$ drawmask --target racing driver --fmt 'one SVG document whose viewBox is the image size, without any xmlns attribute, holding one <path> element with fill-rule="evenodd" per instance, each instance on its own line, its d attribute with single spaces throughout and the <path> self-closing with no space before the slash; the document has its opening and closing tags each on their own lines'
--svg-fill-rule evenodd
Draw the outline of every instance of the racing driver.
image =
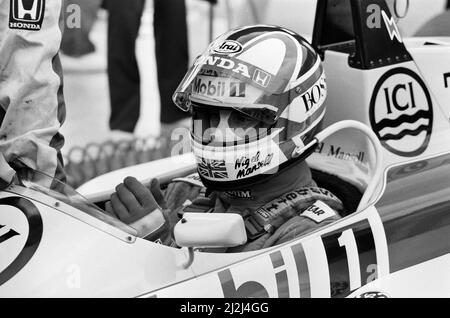
<svg viewBox="0 0 450 318">
<path fill-rule="evenodd" d="M 305 39 L 293 32 L 283 28 L 272 26 L 258 25 L 235 29 L 217 38 L 195 62 L 173 95 L 174 104 L 192 115 L 191 143 L 197 162 L 197 173 L 184 178 L 174 179 L 163 194 L 156 178 L 148 189 L 134 178 L 130 177 L 117 187 L 106 207 L 107 211 L 138 230 L 140 236 L 149 240 L 167 245 L 174 245 L 172 238 L 172 228 L 185 212 L 202 212 L 237 213 L 244 217 L 248 240 L 244 245 L 228 249 L 227 253 L 257 250 L 286 242 L 339 219 L 343 209 L 343 203 L 330 192 L 317 186 L 305 159 L 310 152 L 305 154 L 305 145 L 312 141 L 319 129 L 326 110 L 324 103 L 327 89 L 323 67 L 319 56 Z"/>
</svg>

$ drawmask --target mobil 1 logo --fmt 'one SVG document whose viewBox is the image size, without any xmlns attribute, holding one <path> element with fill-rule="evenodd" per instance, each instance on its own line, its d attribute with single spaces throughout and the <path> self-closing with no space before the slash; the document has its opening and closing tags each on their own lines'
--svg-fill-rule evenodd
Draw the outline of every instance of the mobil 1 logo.
<svg viewBox="0 0 450 318">
<path fill-rule="evenodd" d="M 373 93 L 370 103 L 370 121 L 372 128 L 384 147 L 389 151 L 397 155 L 407 157 L 412 157 L 420 155 L 427 149 L 431 136 L 433 124 L 433 109 L 431 96 L 425 84 L 418 74 L 407 68 L 396 68 L 388 71 L 380 78 L 375 87 Z"/>
<path fill-rule="evenodd" d="M 44 18 L 45 10 L 45 0 L 10 0 L 10 8 L 9 29 L 19 29 L 33 31 L 38 31 L 41 29 Z"/>
</svg>

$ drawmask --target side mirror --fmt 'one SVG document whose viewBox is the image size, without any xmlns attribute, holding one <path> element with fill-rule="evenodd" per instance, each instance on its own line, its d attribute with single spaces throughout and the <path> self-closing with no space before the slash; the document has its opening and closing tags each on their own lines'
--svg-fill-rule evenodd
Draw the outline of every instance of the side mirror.
<svg viewBox="0 0 450 318">
<path fill-rule="evenodd" d="M 185 213 L 181 221 L 177 223 L 174 229 L 174 236 L 177 246 L 191 248 L 210 248 L 233 247 L 245 244 L 248 241 L 243 218 L 239 215 L 234 213 Z"/>
</svg>

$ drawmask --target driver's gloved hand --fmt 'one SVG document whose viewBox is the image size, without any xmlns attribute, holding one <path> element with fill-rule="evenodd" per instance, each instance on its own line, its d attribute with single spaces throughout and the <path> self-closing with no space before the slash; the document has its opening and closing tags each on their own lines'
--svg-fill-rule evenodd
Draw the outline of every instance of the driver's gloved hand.
<svg viewBox="0 0 450 318">
<path fill-rule="evenodd" d="M 149 189 L 133 177 L 127 177 L 124 181 L 116 187 L 116 192 L 111 195 L 110 201 L 106 203 L 105 207 L 106 211 L 137 230 L 140 237 L 153 241 L 169 245 L 171 243 L 170 234 L 170 226 L 165 210 L 167 206 L 160 188 L 159 181 L 153 178 Z"/>
<path fill-rule="evenodd" d="M 9 165 L 5 158 L 1 153 L 0 155 L 0 190 L 3 190 L 9 187 L 10 185 L 15 184 L 20 184 L 20 182 L 18 182 L 18 177 L 15 170 Z"/>
</svg>

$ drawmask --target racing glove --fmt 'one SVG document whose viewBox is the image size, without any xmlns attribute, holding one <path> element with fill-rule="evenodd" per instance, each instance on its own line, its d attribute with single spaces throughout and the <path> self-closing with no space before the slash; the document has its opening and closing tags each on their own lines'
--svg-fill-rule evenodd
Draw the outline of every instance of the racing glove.
<svg viewBox="0 0 450 318">
<path fill-rule="evenodd" d="M 105 206 L 106 211 L 120 220 L 137 230 L 139 237 L 143 238 L 147 240 L 166 245 L 172 245 L 172 240 L 170 231 L 171 227 L 168 217 L 167 205 L 162 194 L 159 183 L 157 179 L 152 179 L 149 189 L 133 177 L 129 177 L 116 187 L 116 192 L 112 194 L 110 199 Z"/>
<path fill-rule="evenodd" d="M 16 173 L 6 161 L 3 155 L 1 153 L 0 156 L 0 188 L 1 190 L 5 189 L 10 185 L 16 180 L 17 180 Z"/>
</svg>

